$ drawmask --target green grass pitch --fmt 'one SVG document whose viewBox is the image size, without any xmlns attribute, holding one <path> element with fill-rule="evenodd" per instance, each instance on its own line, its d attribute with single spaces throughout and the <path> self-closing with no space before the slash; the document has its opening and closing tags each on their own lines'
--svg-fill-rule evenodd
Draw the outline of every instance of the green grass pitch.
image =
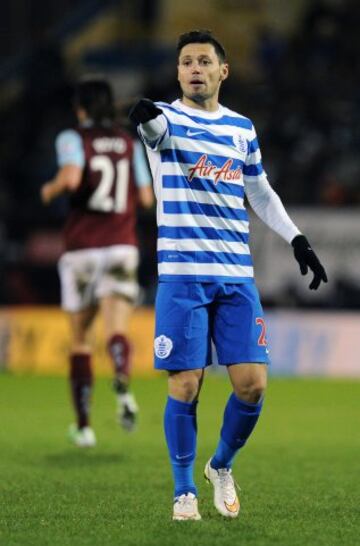
<svg viewBox="0 0 360 546">
<path fill-rule="evenodd" d="M 207 376 L 199 406 L 199 434 L 196 478 L 199 488 L 199 506 L 203 519 L 199 522 L 171 522 L 172 482 L 162 430 L 162 415 L 166 391 L 166 377 L 133 380 L 141 411 L 141 419 L 136 433 L 126 434 L 117 425 L 114 412 L 115 404 L 109 380 L 97 380 L 93 403 L 93 425 L 97 432 L 98 446 L 86 452 L 67 444 L 66 429 L 72 419 L 66 382 L 64 378 L 23 377 L 1 374 L 0 379 L 0 546 L 220 546 L 224 545 L 239 546 L 307 546 L 355 545 L 360 543 L 360 382 L 312 379 L 271 379 L 262 416 L 252 438 L 236 460 L 233 473 L 240 485 L 242 510 L 239 519 L 228 521 L 217 514 L 212 504 L 212 490 L 202 477 L 203 466 L 216 445 L 224 405 L 230 389 L 225 377 Z"/>
</svg>

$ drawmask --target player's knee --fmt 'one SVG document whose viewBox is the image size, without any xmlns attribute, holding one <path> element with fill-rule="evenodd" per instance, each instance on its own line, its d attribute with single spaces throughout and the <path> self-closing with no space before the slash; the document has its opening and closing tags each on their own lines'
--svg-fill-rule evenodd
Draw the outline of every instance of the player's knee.
<svg viewBox="0 0 360 546">
<path fill-rule="evenodd" d="M 190 402 L 194 401 L 197 397 L 199 392 L 200 386 L 200 378 L 196 374 L 186 373 L 180 373 L 176 374 L 170 374 L 169 381 L 169 395 L 175 398 L 185 402 Z"/>
<path fill-rule="evenodd" d="M 92 349 L 91 345 L 88 343 L 86 339 L 76 339 L 78 340 L 74 340 L 71 344 L 71 352 L 74 353 L 91 353 Z"/>
<path fill-rule="evenodd" d="M 190 379 L 184 380 L 179 386 L 179 391 L 180 389 L 183 399 L 187 402 L 191 402 L 196 398 L 198 391 L 198 382 L 196 379 L 192 378 Z"/>
<path fill-rule="evenodd" d="M 251 381 L 246 384 L 242 385 L 238 385 L 235 391 L 236 394 L 240 399 L 250 403 L 256 403 L 260 401 L 264 395 L 266 388 L 266 380 L 261 378 L 257 378 Z"/>
<path fill-rule="evenodd" d="M 87 330 L 84 328 L 76 327 L 72 329 L 72 338 L 71 342 L 73 346 L 81 346 L 88 345 L 89 343 Z"/>
<path fill-rule="evenodd" d="M 263 397 L 265 393 L 266 385 L 260 384 L 255 384 L 251 389 L 249 395 L 249 402 L 252 403 L 258 403 Z"/>
</svg>

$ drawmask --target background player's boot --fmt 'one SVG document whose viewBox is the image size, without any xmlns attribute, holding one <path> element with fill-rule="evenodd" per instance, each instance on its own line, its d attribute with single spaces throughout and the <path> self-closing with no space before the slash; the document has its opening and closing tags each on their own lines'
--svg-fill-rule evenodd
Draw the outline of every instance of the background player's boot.
<svg viewBox="0 0 360 546">
<path fill-rule="evenodd" d="M 138 406 L 135 399 L 134 395 L 129 392 L 125 392 L 127 393 L 117 395 L 118 407 L 118 417 L 120 425 L 126 430 L 130 432 L 134 430 L 136 427 L 138 415 Z"/>
<path fill-rule="evenodd" d="M 201 516 L 198 510 L 198 504 L 196 496 L 190 492 L 175 498 L 173 509 L 173 520 L 179 521 L 192 520 L 200 520 Z"/>
<path fill-rule="evenodd" d="M 240 509 L 240 503 L 236 492 L 235 483 L 233 478 L 231 469 L 223 468 L 217 470 L 212 468 L 210 465 L 210 459 L 205 466 L 204 473 L 206 480 L 212 484 L 214 488 L 214 505 L 220 514 L 226 517 L 234 518 L 238 516 Z"/>
<path fill-rule="evenodd" d="M 96 437 L 93 429 L 87 426 L 80 429 L 73 423 L 69 428 L 69 437 L 70 441 L 78 447 L 86 448 L 90 447 L 94 447 L 96 444 Z"/>
<path fill-rule="evenodd" d="M 122 427 L 129 432 L 133 431 L 136 427 L 138 414 L 139 409 L 134 396 L 129 390 L 128 381 L 128 377 L 119 375 L 114 379 L 113 387 L 117 395 L 117 413 L 119 422 Z"/>
</svg>

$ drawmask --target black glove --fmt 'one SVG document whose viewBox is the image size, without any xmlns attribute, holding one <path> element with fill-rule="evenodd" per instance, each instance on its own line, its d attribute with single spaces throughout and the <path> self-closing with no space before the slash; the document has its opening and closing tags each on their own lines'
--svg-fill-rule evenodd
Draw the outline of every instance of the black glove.
<svg viewBox="0 0 360 546">
<path fill-rule="evenodd" d="M 145 123 L 155 118 L 159 115 L 162 114 L 162 110 L 155 105 L 150 99 L 143 98 L 138 101 L 129 111 L 129 117 L 132 122 L 136 125 L 140 124 Z"/>
<path fill-rule="evenodd" d="M 294 249 L 294 255 L 299 264 L 301 273 L 302 275 L 306 275 L 309 267 L 314 274 L 313 280 L 309 286 L 310 290 L 317 290 L 321 282 L 328 282 L 327 276 L 324 268 L 316 255 L 312 249 L 307 239 L 304 235 L 297 235 L 292 241 L 291 243 Z"/>
</svg>

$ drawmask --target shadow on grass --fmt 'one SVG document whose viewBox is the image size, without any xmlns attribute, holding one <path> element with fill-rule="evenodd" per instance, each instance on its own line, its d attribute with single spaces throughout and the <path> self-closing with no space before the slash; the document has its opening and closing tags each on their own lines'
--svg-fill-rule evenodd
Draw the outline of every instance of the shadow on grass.
<svg viewBox="0 0 360 546">
<path fill-rule="evenodd" d="M 96 451 L 89 451 L 85 450 L 79 451 L 68 450 L 61 453 L 50 454 L 45 456 L 43 459 L 45 465 L 64 469 L 78 467 L 94 467 L 109 464 L 117 464 L 125 462 L 127 457 L 120 453 L 100 453 Z"/>
</svg>

